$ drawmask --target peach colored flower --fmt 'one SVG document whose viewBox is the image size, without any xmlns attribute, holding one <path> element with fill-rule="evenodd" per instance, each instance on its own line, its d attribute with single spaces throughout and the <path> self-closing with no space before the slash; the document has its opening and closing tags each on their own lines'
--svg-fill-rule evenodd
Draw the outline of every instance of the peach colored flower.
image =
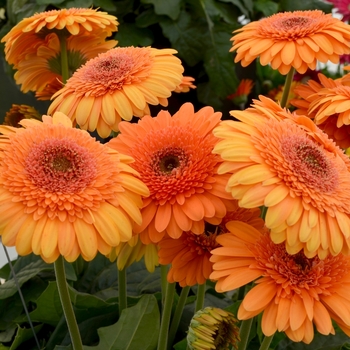
<svg viewBox="0 0 350 350">
<path fill-rule="evenodd" d="M 316 10 L 310 11 L 299 11 L 278 13 L 258 21 L 251 22 L 239 29 L 234 31 L 234 35 L 231 39 L 233 45 L 230 51 L 236 51 L 235 63 L 241 61 L 242 66 L 247 66 L 251 63 L 258 57 L 260 57 L 260 64 L 264 66 L 270 64 L 273 69 L 277 69 L 282 74 L 287 74 L 293 66 L 298 73 L 305 73 L 308 68 L 315 69 L 317 60 L 325 63 L 329 60 L 334 63 L 338 63 L 340 54 L 341 55 L 350 53 L 349 45 L 350 37 L 350 27 L 338 19 L 332 17 L 331 14 L 324 14 L 322 11 Z"/>
<path fill-rule="evenodd" d="M 204 221 L 208 221 L 213 224 L 218 224 L 225 215 L 227 202 L 232 198 L 225 190 L 225 185 L 230 175 L 217 175 L 217 168 L 222 161 L 218 155 L 212 154 L 213 149 L 218 140 L 212 133 L 213 128 L 218 125 L 221 115 L 210 107 L 204 107 L 196 113 L 192 104 L 186 102 L 172 117 L 167 111 L 162 111 L 155 117 L 145 116 L 137 124 L 125 122 L 120 123 L 120 135 L 108 142 L 110 147 L 133 157 L 136 162 L 130 165 L 140 173 L 142 181 L 147 185 L 151 193 L 150 197 L 145 199 L 142 211 L 143 220 L 142 225 L 135 226 L 135 232 L 141 234 L 141 238 L 144 243 L 159 242 L 166 233 L 173 238 L 181 237 L 183 231 L 190 231 L 200 235 L 204 230 Z"/>
<path fill-rule="evenodd" d="M 335 257 L 329 256 L 322 260 L 318 256 L 309 259 L 302 252 L 292 255 L 287 252 L 284 244 L 277 244 L 273 243 L 268 233 L 263 233 L 244 223 L 231 222 L 226 225 L 230 232 L 219 236 L 216 241 L 222 246 L 213 250 L 211 260 L 214 272 L 209 277 L 217 281 L 215 289 L 219 292 L 233 290 L 253 281 L 256 282 L 243 299 L 238 311 L 238 318 L 244 320 L 263 313 L 261 322 L 262 332 L 267 336 L 272 336 L 276 331 L 285 332 L 288 337 L 295 342 L 302 341 L 309 344 L 314 336 L 314 325 L 319 333 L 326 335 L 335 333 L 332 323 L 333 319 L 346 334 L 350 336 L 350 318 L 349 314 L 350 306 L 350 256 L 339 255 Z"/>
<path fill-rule="evenodd" d="M 149 47 L 138 48 L 134 47 L 117 47 L 99 55 L 95 58 L 90 60 L 73 74 L 64 87 L 53 96 L 54 100 L 48 110 L 49 115 L 57 110 L 65 113 L 83 129 L 91 131 L 97 130 L 98 134 L 104 138 L 109 136 L 112 130 L 119 131 L 118 125 L 122 119 L 130 121 L 133 116 L 141 117 L 149 112 L 149 104 L 167 106 L 167 99 L 182 81 L 183 67 L 180 60 L 173 55 L 177 52 L 171 49 L 157 49 Z"/>
<path fill-rule="evenodd" d="M 128 165 L 132 159 L 119 153 L 105 145 L 100 144 L 86 132 L 78 129 L 72 128 L 72 124 L 68 117 L 61 113 L 55 113 L 53 117 L 43 116 L 43 123 L 32 119 L 24 119 L 19 123 L 25 128 L 15 128 L 8 126 L 0 126 L 0 198 L 0 206 L 2 214 L 0 220 L 2 243 L 7 246 L 15 246 L 19 255 L 26 255 L 32 252 L 40 256 L 47 262 L 54 262 L 60 254 L 68 261 L 74 261 L 80 254 L 86 260 L 92 260 L 97 253 L 108 254 L 112 247 L 130 239 L 134 222 L 141 224 L 140 207 L 142 203 L 141 196 L 148 196 L 148 189 L 137 177 L 137 173 Z"/>
<path fill-rule="evenodd" d="M 26 105 L 24 105 L 12 104 L 12 106 L 8 112 L 7 110 L 4 120 L 3 124 L 15 127 L 20 127 L 19 122 L 23 119 L 34 119 L 41 120 L 41 116 L 39 112 L 33 107 Z"/>
<path fill-rule="evenodd" d="M 341 252 L 348 255 L 350 244 L 350 208 L 348 204 L 350 200 L 350 162 L 341 149 L 307 117 L 292 114 L 267 98 L 261 97 L 261 101 L 255 101 L 251 108 L 241 111 L 230 111 L 238 121 L 224 121 L 213 131 L 215 136 L 222 139 L 214 148 L 214 153 L 220 154 L 224 161 L 217 170 L 219 174 L 233 173 L 228 182 L 226 188 L 239 203 L 241 207 L 252 208 L 264 205 L 267 209 L 265 221 L 267 226 L 271 231 L 272 240 L 276 243 L 285 242 L 288 254 L 294 254 L 303 249 L 305 255 L 311 258 L 318 254 L 320 258 L 325 258 L 330 253 L 335 256 Z"/>
</svg>

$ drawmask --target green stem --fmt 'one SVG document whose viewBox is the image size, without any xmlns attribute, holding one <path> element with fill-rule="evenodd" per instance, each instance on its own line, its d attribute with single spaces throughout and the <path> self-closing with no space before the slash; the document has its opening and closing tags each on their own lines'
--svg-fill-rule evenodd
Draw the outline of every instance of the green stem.
<svg viewBox="0 0 350 350">
<path fill-rule="evenodd" d="M 168 337 L 168 333 L 171 315 L 173 300 L 175 292 L 175 283 L 167 283 L 164 305 L 163 309 L 161 322 L 159 336 L 158 341 L 158 345 L 157 350 L 166 350 L 167 348 Z"/>
<path fill-rule="evenodd" d="M 262 206 L 261 208 L 261 212 L 260 216 L 264 221 L 266 216 L 267 210 L 268 208 L 266 206 Z"/>
<path fill-rule="evenodd" d="M 178 302 L 175 311 L 171 324 L 168 337 L 168 349 L 171 349 L 172 347 L 173 342 L 175 338 L 176 334 L 181 318 L 183 311 L 183 309 L 186 303 L 187 298 L 190 288 L 191 287 L 187 286 L 183 288 L 182 288 Z"/>
<path fill-rule="evenodd" d="M 288 98 L 291 86 L 291 82 L 292 83 L 295 70 L 292 66 L 286 77 L 286 79 L 283 91 L 282 97 L 280 103 L 281 107 L 283 108 L 287 106 Z"/>
<path fill-rule="evenodd" d="M 66 278 L 64 266 L 64 261 L 62 256 L 59 256 L 57 260 L 55 261 L 54 266 L 58 290 L 63 310 L 71 339 L 72 345 L 74 350 L 82 350 L 83 348 L 80 334 L 69 293 Z"/>
<path fill-rule="evenodd" d="M 205 293 L 206 287 L 206 283 L 205 283 L 198 285 L 197 294 L 196 302 L 195 311 L 196 312 L 201 309 L 202 309 L 204 305 Z"/>
<path fill-rule="evenodd" d="M 243 299 L 245 295 L 245 289 L 246 285 L 244 285 L 240 287 L 238 291 L 238 294 L 237 299 L 239 300 L 243 300 Z"/>
<path fill-rule="evenodd" d="M 166 265 L 162 265 L 160 266 L 161 270 L 161 284 L 162 302 L 164 303 L 167 286 L 167 280 L 168 266 Z"/>
<path fill-rule="evenodd" d="M 119 306 L 119 315 L 121 315 L 122 311 L 127 308 L 127 293 L 126 288 L 127 290 L 126 275 L 126 268 L 125 268 L 121 270 L 118 269 L 118 286 Z"/>
<path fill-rule="evenodd" d="M 64 30 L 62 33 L 59 33 L 60 46 L 61 62 L 61 67 L 62 81 L 65 85 L 66 82 L 69 78 L 68 57 L 66 41 L 66 35 Z"/>
<path fill-rule="evenodd" d="M 268 350 L 274 336 L 274 335 L 270 336 L 265 336 L 263 342 L 262 342 L 260 347 L 259 350 Z"/>
<path fill-rule="evenodd" d="M 238 350 L 244 350 L 246 349 L 248 344 L 251 327 L 254 319 L 254 317 L 251 318 L 246 320 L 244 320 L 242 321 L 240 329 L 240 339 L 241 339 L 238 345 Z"/>
</svg>

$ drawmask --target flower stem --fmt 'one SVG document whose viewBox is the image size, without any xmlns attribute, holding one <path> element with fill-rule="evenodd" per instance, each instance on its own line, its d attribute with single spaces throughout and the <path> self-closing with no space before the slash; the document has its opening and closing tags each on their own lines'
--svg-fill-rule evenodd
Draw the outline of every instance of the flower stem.
<svg viewBox="0 0 350 350">
<path fill-rule="evenodd" d="M 175 311 L 170 327 L 168 338 L 168 349 L 171 349 L 172 347 L 173 342 L 175 338 L 176 334 L 181 318 L 183 311 L 187 298 L 190 288 L 191 287 L 187 286 L 183 288 L 182 288 L 178 302 Z"/>
<path fill-rule="evenodd" d="M 161 284 L 162 302 L 164 303 L 167 286 L 167 280 L 168 266 L 166 265 L 161 265 Z"/>
<path fill-rule="evenodd" d="M 118 287 L 119 307 L 119 316 L 120 316 L 122 311 L 127 308 L 127 296 L 126 287 L 127 289 L 126 280 L 126 268 L 124 268 L 121 270 L 118 269 Z"/>
<path fill-rule="evenodd" d="M 244 320 L 242 321 L 240 329 L 240 339 L 241 339 L 238 345 L 238 350 L 244 350 L 246 349 L 248 344 L 251 327 L 254 319 L 254 317 L 251 318 L 246 320 Z"/>
<path fill-rule="evenodd" d="M 59 256 L 57 260 L 55 261 L 54 266 L 55 273 L 58 290 L 63 310 L 71 339 L 72 345 L 74 350 L 82 350 L 83 348 L 80 334 L 69 293 L 66 278 L 64 266 L 64 261 L 62 256 Z"/>
<path fill-rule="evenodd" d="M 283 108 L 287 106 L 288 99 L 292 81 L 293 81 L 293 78 L 295 70 L 292 66 L 286 77 L 286 79 L 283 91 L 282 97 L 280 103 L 281 107 Z"/>
<path fill-rule="evenodd" d="M 175 291 L 175 283 L 167 283 L 164 305 L 163 309 L 159 335 L 158 341 L 158 345 L 157 350 L 166 350 L 167 348 L 168 337 L 168 333 L 171 315 L 173 300 L 174 295 Z"/>
<path fill-rule="evenodd" d="M 262 342 L 260 347 L 259 350 L 268 350 L 274 336 L 274 335 L 270 336 L 265 336 L 263 342 Z"/>
<path fill-rule="evenodd" d="M 67 50 L 66 35 L 64 32 L 59 34 L 60 45 L 61 65 L 62 83 L 63 81 L 64 85 L 69 78 L 68 57 Z"/>
<path fill-rule="evenodd" d="M 198 285 L 197 294 L 196 302 L 195 311 L 196 312 L 201 309 L 202 309 L 204 305 L 205 293 L 206 287 L 206 283 L 205 283 Z"/>
</svg>

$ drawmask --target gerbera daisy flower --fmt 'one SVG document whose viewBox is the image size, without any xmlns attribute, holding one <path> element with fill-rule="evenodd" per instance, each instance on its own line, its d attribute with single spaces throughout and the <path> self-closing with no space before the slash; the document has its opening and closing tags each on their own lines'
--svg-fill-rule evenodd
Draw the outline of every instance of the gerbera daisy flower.
<svg viewBox="0 0 350 350">
<path fill-rule="evenodd" d="M 243 223 L 237 226 L 236 222 L 231 222 L 226 225 L 230 233 L 218 236 L 217 241 L 222 246 L 213 250 L 211 259 L 214 271 L 209 278 L 217 281 L 215 289 L 219 292 L 234 290 L 255 280 L 255 284 L 244 298 L 238 310 L 238 318 L 243 320 L 251 318 L 263 312 L 261 325 L 263 333 L 267 336 L 273 335 L 276 331 L 284 332 L 292 341 L 310 343 L 314 336 L 313 323 L 318 332 L 325 335 L 334 334 L 333 319 L 346 334 L 350 336 L 350 319 L 349 315 L 350 303 L 350 256 L 339 255 L 335 257 L 329 256 L 322 260 L 317 256 L 310 259 L 305 256 L 303 252 L 292 255 L 287 252 L 284 244 L 277 244 L 273 243 L 268 233 L 263 233 L 248 225 Z"/>
<path fill-rule="evenodd" d="M 165 265 L 171 264 L 167 277 L 169 283 L 178 282 L 182 287 L 205 283 L 212 271 L 212 264 L 210 261 L 211 251 L 219 245 L 216 240 L 217 236 L 227 231 L 225 226 L 227 222 L 234 220 L 238 220 L 252 225 L 258 229 L 263 229 L 264 225 L 264 221 L 260 217 L 260 208 L 248 209 L 238 207 L 237 201 L 233 200 L 230 207 L 230 211 L 226 214 L 221 223 L 217 226 L 207 224 L 204 231 L 199 235 L 192 232 L 185 232 L 177 239 L 166 236 L 158 243 L 159 247 L 158 254 L 160 264 Z"/>
<path fill-rule="evenodd" d="M 109 147 L 131 156 L 136 160 L 130 165 L 140 173 L 142 181 L 148 186 L 151 194 L 149 198 L 144 199 L 142 211 L 143 220 L 142 225 L 135 225 L 135 232 L 141 234 L 141 238 L 144 243 L 159 242 L 166 233 L 173 238 L 179 238 L 183 231 L 191 231 L 200 235 L 204 230 L 204 220 L 208 221 L 213 224 L 218 224 L 226 213 L 226 205 L 232 197 L 225 191 L 225 185 L 230 175 L 217 175 L 217 168 L 222 161 L 220 157 L 211 153 L 218 140 L 212 133 L 213 128 L 219 124 L 221 112 L 216 112 L 210 107 L 205 107 L 195 113 L 193 104 L 185 103 L 172 117 L 168 111 L 162 111 L 155 117 L 145 116 L 137 124 L 125 122 L 120 123 L 120 135 L 108 142 Z"/>
<path fill-rule="evenodd" d="M 79 68 L 67 82 L 65 86 L 53 96 L 54 100 L 48 110 L 49 115 L 57 110 L 65 113 L 83 129 L 91 131 L 97 130 L 98 134 L 104 138 L 108 137 L 112 131 L 118 131 L 118 125 L 122 119 L 129 121 L 135 116 L 140 117 L 150 113 L 148 104 L 167 106 L 167 99 L 182 81 L 183 67 L 180 60 L 173 55 L 178 51 L 171 49 L 157 49 L 149 47 L 139 48 L 135 47 L 117 47 L 99 55 L 95 58 L 88 61 L 83 67 Z"/>
<path fill-rule="evenodd" d="M 16 66 L 17 72 L 13 75 L 17 84 L 21 85 L 21 90 L 25 93 L 29 91 L 34 91 L 42 100 L 51 98 L 53 94 L 63 87 L 62 81 L 61 54 L 60 40 L 56 33 L 51 33 L 46 36 L 36 50 L 27 54 Z M 70 36 L 67 40 L 66 46 L 67 50 L 68 68 L 70 75 L 83 64 L 90 59 L 95 57 L 100 53 L 105 52 L 116 45 L 118 41 L 112 40 L 105 41 L 102 36 L 88 33 L 84 33 L 78 36 Z M 86 45 L 87 41 L 90 44 Z"/>
<path fill-rule="evenodd" d="M 158 249 L 156 244 L 148 244 L 146 245 L 139 239 L 138 235 L 134 235 L 128 242 L 122 242 L 116 247 L 112 248 L 111 252 L 108 256 L 111 262 L 116 261 L 118 269 L 122 270 L 130 266 L 135 262 L 137 262 L 144 258 L 144 262 L 147 270 L 151 273 L 154 273 L 155 267 L 159 265 L 158 258 Z"/>
<path fill-rule="evenodd" d="M 68 9 L 64 9 L 47 11 L 39 13 L 27 18 L 25 18 L 16 25 L 0 41 L 5 43 L 5 57 L 8 63 L 12 64 L 16 67 L 28 53 L 34 53 L 41 44 L 42 39 L 51 32 L 55 32 L 60 31 L 64 32 L 67 37 L 81 35 L 88 33 L 92 33 L 97 36 L 99 35 L 103 38 L 110 36 L 112 32 L 117 31 L 118 22 L 116 17 L 105 12 L 98 11 L 97 9 L 77 8 L 72 8 Z"/>
<path fill-rule="evenodd" d="M 214 129 L 214 135 L 222 139 L 214 148 L 214 153 L 220 154 L 224 161 L 218 170 L 219 174 L 234 172 L 227 184 L 227 189 L 238 202 L 241 207 L 252 208 L 264 205 L 267 209 L 265 221 L 267 226 L 271 230 L 272 240 L 276 243 L 285 242 L 288 253 L 293 255 L 303 249 L 306 256 L 312 257 L 318 254 L 322 259 L 329 253 L 336 255 L 340 253 L 349 253 L 350 240 L 349 236 L 350 228 L 350 162 L 341 149 L 307 117 L 294 115 L 283 109 L 271 100 L 262 97 L 260 101 L 255 101 L 251 108 L 244 111 L 233 111 L 229 112 L 239 121 L 224 121 Z"/>
<path fill-rule="evenodd" d="M 350 114 L 348 110 L 350 107 L 350 88 L 348 78 L 349 74 L 343 78 L 334 80 L 325 76 L 318 73 L 319 81 L 310 80 L 305 84 L 297 86 L 294 90 L 297 98 L 291 100 L 291 104 L 297 107 L 296 113 L 308 116 L 313 119 L 320 129 L 327 133 L 341 148 L 346 148 L 350 146 L 350 138 L 348 137 L 350 129 Z"/>
<path fill-rule="evenodd" d="M 236 51 L 235 63 L 241 61 L 242 66 L 247 66 L 258 57 L 260 57 L 260 64 L 264 66 L 270 63 L 273 69 L 277 69 L 282 74 L 287 74 L 293 66 L 298 73 L 305 73 L 308 68 L 315 70 L 316 66 L 317 60 L 325 63 L 329 60 L 334 63 L 338 63 L 340 54 L 341 55 L 350 53 L 349 45 L 350 37 L 350 27 L 338 19 L 332 17 L 331 14 L 324 14 L 322 11 L 316 10 L 310 11 L 299 11 L 278 13 L 266 18 L 256 21 L 251 22 L 239 29 L 234 31 L 234 35 L 231 39 L 233 45 L 230 51 Z"/>
<path fill-rule="evenodd" d="M 34 119 L 41 120 L 41 115 L 35 108 L 31 106 L 25 105 L 12 104 L 12 106 L 8 112 L 7 110 L 4 120 L 3 124 L 15 127 L 20 127 L 19 122 L 23 119 Z"/>
<path fill-rule="evenodd" d="M 207 307 L 198 311 L 197 311 L 191 320 L 187 337 L 187 343 L 190 350 L 204 350 L 213 349 L 228 350 L 233 348 L 237 350 L 240 339 L 239 334 L 239 330 L 236 319 L 232 313 L 222 309 L 211 307 Z"/>
<path fill-rule="evenodd" d="M 0 220 L 2 243 L 7 246 L 15 246 L 19 255 L 26 255 L 32 252 L 40 256 L 47 262 L 54 262 L 60 254 L 68 261 L 73 261 L 80 255 L 86 260 L 92 260 L 98 251 L 105 255 L 109 253 L 112 247 L 130 239 L 134 222 L 141 224 L 141 217 L 139 208 L 142 204 L 141 196 L 148 196 L 148 189 L 137 177 L 137 173 L 128 164 L 133 160 L 98 142 L 85 131 L 73 128 L 70 119 L 61 113 L 55 113 L 53 117 L 43 116 L 43 122 L 25 119 L 19 123 L 25 128 L 15 128 L 8 126 L 0 126 L 0 160 L 0 206 L 2 214 Z"/>
<path fill-rule="evenodd" d="M 250 94 L 254 85 L 253 81 L 250 79 L 242 79 L 239 84 L 235 92 L 226 97 L 231 100 L 237 105 L 244 105 L 247 103 L 249 94 Z"/>
</svg>

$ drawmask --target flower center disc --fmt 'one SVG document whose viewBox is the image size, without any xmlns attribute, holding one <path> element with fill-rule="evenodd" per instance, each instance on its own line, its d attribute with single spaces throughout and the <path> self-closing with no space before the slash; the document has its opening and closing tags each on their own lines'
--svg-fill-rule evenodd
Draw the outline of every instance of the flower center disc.
<svg viewBox="0 0 350 350">
<path fill-rule="evenodd" d="M 53 192 L 60 192 L 64 193 L 71 192 L 79 192 L 92 182 L 96 174 L 96 165 L 95 160 L 86 149 L 77 144 L 73 140 L 63 139 L 47 139 L 32 148 L 26 160 L 25 168 L 29 177 L 37 187 Z"/>
</svg>

